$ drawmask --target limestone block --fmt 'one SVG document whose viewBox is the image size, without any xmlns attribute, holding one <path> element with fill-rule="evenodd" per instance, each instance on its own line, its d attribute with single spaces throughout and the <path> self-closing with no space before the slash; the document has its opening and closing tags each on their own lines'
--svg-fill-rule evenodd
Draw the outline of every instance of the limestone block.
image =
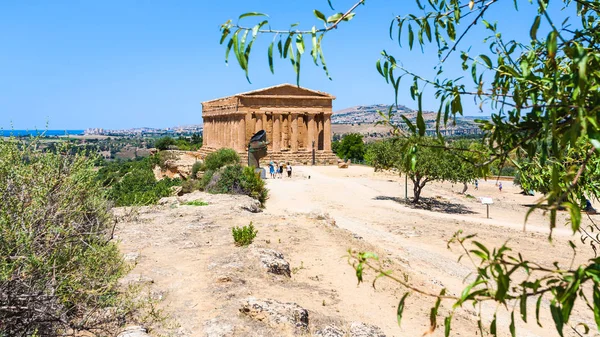
<svg viewBox="0 0 600 337">
<path fill-rule="evenodd" d="M 307 330 L 309 321 L 308 311 L 295 303 L 285 303 L 270 299 L 263 300 L 254 298 L 249 298 L 244 300 L 239 311 L 243 314 L 253 319 L 263 322 L 274 329 L 283 330 L 291 328 L 302 330 Z"/>
</svg>

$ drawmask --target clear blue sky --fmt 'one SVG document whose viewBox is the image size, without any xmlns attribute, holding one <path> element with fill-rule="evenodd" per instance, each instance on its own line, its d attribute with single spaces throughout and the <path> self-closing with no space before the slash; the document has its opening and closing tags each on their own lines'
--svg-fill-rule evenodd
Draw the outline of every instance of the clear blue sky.
<svg viewBox="0 0 600 337">
<path fill-rule="evenodd" d="M 0 3 L 0 128 L 9 129 L 45 128 L 56 129 L 155 127 L 165 127 L 201 123 L 201 101 L 287 82 L 294 83 L 295 76 L 287 60 L 276 60 L 276 74 L 272 76 L 268 70 L 266 51 L 267 39 L 255 46 L 250 65 L 252 84 L 248 83 L 236 63 L 224 64 L 224 47 L 218 44 L 220 24 L 249 10 L 269 13 L 273 27 L 286 27 L 288 23 L 298 22 L 309 28 L 318 23 L 312 14 L 313 9 L 328 10 L 327 1 L 228 0 L 128 1 L 19 1 L 7 0 Z M 372 0 L 360 7 L 354 20 L 325 38 L 324 50 L 334 81 L 329 81 L 320 69 L 313 65 L 309 55 L 305 54 L 301 84 L 309 88 L 330 92 L 335 95 L 334 110 L 362 104 L 389 103 L 393 101 L 393 91 L 376 72 L 374 65 L 382 49 L 392 52 L 408 67 L 430 76 L 436 63 L 435 51 L 431 49 L 424 52 L 402 50 L 388 36 L 389 23 L 394 14 L 417 13 L 414 1 Z M 520 5 L 529 8 L 516 15 L 512 9 L 512 1 L 504 1 L 490 20 L 497 19 L 505 35 L 527 36 L 532 22 L 531 7 L 526 0 Z M 415 108 L 407 90 L 403 88 L 399 103 Z M 343 11 L 355 1 L 349 0 L 333 0 L 336 10 Z M 479 33 L 464 42 L 479 47 L 482 38 Z M 436 104 L 430 96 L 424 102 L 424 108 L 436 109 Z M 467 114 L 477 114 L 477 108 L 468 106 Z"/>
</svg>

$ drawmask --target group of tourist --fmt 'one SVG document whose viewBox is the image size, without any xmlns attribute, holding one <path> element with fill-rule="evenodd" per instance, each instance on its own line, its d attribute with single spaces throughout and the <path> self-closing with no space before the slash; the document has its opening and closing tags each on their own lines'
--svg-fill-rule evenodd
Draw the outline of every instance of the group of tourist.
<svg viewBox="0 0 600 337">
<path fill-rule="evenodd" d="M 269 171 L 272 179 L 281 178 L 279 179 L 283 178 L 283 173 L 285 168 L 288 178 L 291 178 L 292 174 L 292 167 L 289 161 L 286 165 L 284 162 L 279 162 L 279 163 L 271 161 L 269 164 Z"/>
</svg>

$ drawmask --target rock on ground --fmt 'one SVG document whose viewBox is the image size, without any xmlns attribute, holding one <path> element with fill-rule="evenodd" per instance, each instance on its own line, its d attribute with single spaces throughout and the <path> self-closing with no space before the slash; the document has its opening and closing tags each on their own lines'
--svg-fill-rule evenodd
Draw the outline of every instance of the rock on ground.
<svg viewBox="0 0 600 337">
<path fill-rule="evenodd" d="M 283 275 L 289 277 L 291 277 L 290 265 L 284 258 L 283 254 L 279 252 L 272 249 L 256 248 L 251 254 L 258 255 L 261 262 L 262 266 L 268 270 L 268 272 L 278 275 Z"/>
<path fill-rule="evenodd" d="M 387 337 L 380 328 L 376 326 L 360 322 L 352 322 L 350 329 L 350 337 Z"/>
<path fill-rule="evenodd" d="M 146 329 L 140 326 L 131 326 L 127 327 L 118 334 L 117 337 L 151 337 L 147 333 Z"/>
<path fill-rule="evenodd" d="M 234 333 L 235 327 L 231 324 L 227 322 L 224 322 L 216 318 L 209 321 L 205 322 L 204 326 L 204 330 L 206 337 L 221 337 L 232 336 Z"/>
<path fill-rule="evenodd" d="M 253 319 L 263 322 L 274 329 L 291 328 L 303 330 L 308 329 L 308 311 L 295 303 L 285 303 L 270 299 L 262 300 L 254 298 L 249 298 L 243 301 L 242 306 L 239 310 L 241 313 Z"/>
<path fill-rule="evenodd" d="M 345 332 L 339 328 L 335 326 L 330 325 L 318 330 L 314 333 L 314 336 L 323 337 L 343 337 L 345 336 Z"/>
</svg>

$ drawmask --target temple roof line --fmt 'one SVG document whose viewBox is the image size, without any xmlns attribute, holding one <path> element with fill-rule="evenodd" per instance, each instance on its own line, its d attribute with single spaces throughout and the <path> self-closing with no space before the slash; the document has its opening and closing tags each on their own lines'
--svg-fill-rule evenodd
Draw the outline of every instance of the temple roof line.
<svg viewBox="0 0 600 337">
<path fill-rule="evenodd" d="M 281 98 L 308 99 L 306 98 L 317 99 L 321 98 L 324 99 L 335 99 L 336 97 L 327 93 L 319 91 L 296 86 L 288 83 L 278 85 L 264 88 L 232 95 L 211 100 L 202 103 L 209 103 L 227 99 L 235 97 L 245 97 L 268 98 L 274 98 L 276 97 Z M 304 95 L 300 94 L 296 95 L 284 94 L 277 94 L 269 93 L 267 92 L 285 88 L 291 90 L 295 90 L 300 93 L 301 92 L 305 93 Z"/>
</svg>

